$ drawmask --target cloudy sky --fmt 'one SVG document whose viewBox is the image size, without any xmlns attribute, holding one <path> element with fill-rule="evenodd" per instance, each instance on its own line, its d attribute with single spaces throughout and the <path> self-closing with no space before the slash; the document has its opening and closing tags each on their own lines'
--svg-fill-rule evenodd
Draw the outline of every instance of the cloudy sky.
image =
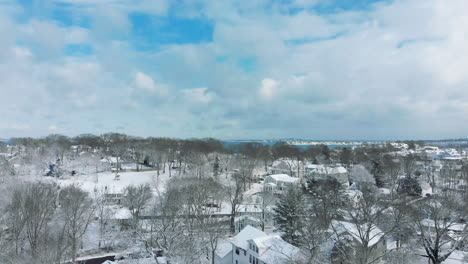
<svg viewBox="0 0 468 264">
<path fill-rule="evenodd" d="M 426 139 L 468 137 L 468 1 L 464 0 L 244 0 L 186 0 L 0 0 L 0 139 L 15 136 L 43 136 L 54 132 L 72 136 L 84 133 L 99 134 L 112 131 L 141 136 L 200 137 L 215 137 L 224 139 L 275 138 L 293 137 L 311 139 Z"/>
</svg>

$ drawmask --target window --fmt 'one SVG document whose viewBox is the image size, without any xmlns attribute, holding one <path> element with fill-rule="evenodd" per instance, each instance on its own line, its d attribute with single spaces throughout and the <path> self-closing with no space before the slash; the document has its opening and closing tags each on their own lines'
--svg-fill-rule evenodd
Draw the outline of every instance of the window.
<svg viewBox="0 0 468 264">
<path fill-rule="evenodd" d="M 246 251 L 244 249 L 244 256 L 246 256 Z"/>
<path fill-rule="evenodd" d="M 236 248 L 236 251 L 235 251 L 238 256 L 239 254 L 239 250 L 240 249 Z"/>
<path fill-rule="evenodd" d="M 253 256 L 250 257 L 252 257 L 251 261 L 252 262 L 248 261 L 253 264 L 258 264 L 259 262 L 257 258 Z"/>
<path fill-rule="evenodd" d="M 252 263 L 252 255 L 249 255 L 249 263 Z"/>
</svg>

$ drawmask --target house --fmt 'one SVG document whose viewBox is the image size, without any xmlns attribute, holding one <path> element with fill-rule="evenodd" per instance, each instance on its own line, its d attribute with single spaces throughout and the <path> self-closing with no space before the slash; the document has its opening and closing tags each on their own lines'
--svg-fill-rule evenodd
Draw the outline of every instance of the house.
<svg viewBox="0 0 468 264">
<path fill-rule="evenodd" d="M 240 233 L 228 240 L 231 244 L 231 253 L 226 253 L 226 252 L 220 249 L 220 255 L 215 259 L 223 262 L 214 262 L 217 264 L 284 264 L 289 263 L 299 257 L 300 249 L 283 240 L 279 235 L 269 235 L 251 226 L 246 226 Z M 231 254 L 231 261 L 229 262 L 226 257 Z"/>
<path fill-rule="evenodd" d="M 275 194 L 281 195 L 286 192 L 290 187 L 295 185 L 299 183 L 299 178 L 295 178 L 290 176 L 286 174 L 272 174 L 274 175 L 269 175 L 265 178 L 264 183 L 264 191 L 271 192 Z"/>
<path fill-rule="evenodd" d="M 121 171 L 121 161 L 120 157 L 116 157 L 110 156 L 111 157 L 106 157 L 101 159 L 101 162 L 104 167 L 106 165 L 111 167 L 112 171 L 115 171 L 118 166 L 119 171 L 120 169 Z"/>
<path fill-rule="evenodd" d="M 124 197 L 123 193 L 104 193 L 104 198 L 105 204 L 110 205 L 118 205 L 122 204 Z"/>
<path fill-rule="evenodd" d="M 302 178 L 304 175 L 304 163 L 300 161 L 289 159 L 281 159 L 274 161 L 272 165 L 271 166 L 271 173 L 274 174 L 287 174 L 292 176 L 293 177 Z"/>
<path fill-rule="evenodd" d="M 348 170 L 342 166 L 338 165 L 322 165 L 312 164 L 308 164 L 305 166 L 306 176 L 307 178 L 311 178 L 315 177 L 324 178 L 329 176 L 334 178 L 336 179 L 348 187 L 349 183 Z"/>
<path fill-rule="evenodd" d="M 232 264 L 233 259 L 232 254 L 232 244 L 228 241 L 220 241 L 222 242 L 218 243 L 217 248 L 215 254 L 215 263 L 218 264 Z"/>
<path fill-rule="evenodd" d="M 255 217 L 246 214 L 238 217 L 235 217 L 235 232 L 238 233 L 242 230 L 247 226 L 251 226 L 256 228 L 260 228 L 261 226 L 261 220 Z"/>
<path fill-rule="evenodd" d="M 351 249 L 355 248 L 361 248 L 358 246 L 363 244 L 362 238 L 366 235 L 360 232 L 363 230 L 367 230 L 367 224 L 364 224 L 358 227 L 356 224 L 344 221 L 332 221 L 331 228 L 335 234 L 335 243 L 331 252 L 330 260 L 331 264 L 340 264 L 347 260 L 346 263 L 350 261 L 354 264 L 356 256 L 356 252 Z M 377 259 L 385 254 L 387 247 L 383 231 L 376 226 L 370 226 L 369 239 L 367 246 L 371 251 L 370 254 L 370 259 Z"/>
<path fill-rule="evenodd" d="M 254 203 L 255 204 L 240 204 L 237 213 L 238 217 L 236 217 L 236 232 L 240 232 L 245 226 L 249 225 L 255 227 L 260 227 L 263 218 L 263 224 L 270 227 L 274 225 L 273 218 L 273 211 L 271 206 L 262 207 L 262 204 L 258 204 Z"/>
</svg>

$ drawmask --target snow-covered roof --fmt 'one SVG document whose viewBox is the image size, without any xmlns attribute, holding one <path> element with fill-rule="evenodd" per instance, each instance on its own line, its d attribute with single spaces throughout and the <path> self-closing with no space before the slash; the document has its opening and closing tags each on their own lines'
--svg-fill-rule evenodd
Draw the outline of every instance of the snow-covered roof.
<svg viewBox="0 0 468 264">
<path fill-rule="evenodd" d="M 239 204 L 238 211 L 239 213 L 246 212 L 261 212 L 261 205 L 259 204 L 241 204 L 240 206 Z"/>
<path fill-rule="evenodd" d="M 347 233 L 354 237 L 358 242 L 362 243 L 361 237 L 360 236 L 358 227 L 354 224 L 349 222 L 341 221 L 337 221 L 333 220 L 332 223 L 333 228 L 339 233 L 337 234 L 343 233 Z M 384 235 L 384 232 L 380 229 L 377 226 L 373 225 L 370 232 L 369 237 L 369 241 L 368 246 L 372 246 L 376 244 L 381 240 Z M 367 224 L 363 224 L 363 227 L 367 225 Z M 366 228 L 362 228 L 362 229 L 366 229 Z"/>
<path fill-rule="evenodd" d="M 446 226 L 448 230 L 457 231 L 461 232 L 462 231 L 464 230 L 466 225 L 461 223 L 453 223 L 447 222 L 447 224 Z M 435 223 L 434 220 L 428 219 L 423 219 L 421 222 L 422 225 L 426 227 L 435 227 Z"/>
<path fill-rule="evenodd" d="M 267 176 L 270 177 L 276 181 L 279 182 L 284 182 L 295 183 L 300 179 L 292 177 L 286 174 L 275 174 Z"/>
<path fill-rule="evenodd" d="M 232 252 L 232 244 L 228 241 L 220 241 L 217 245 L 216 252 L 217 256 L 221 257 L 219 258 L 223 258 L 226 256 L 231 252 Z"/>
<path fill-rule="evenodd" d="M 239 247 L 245 250 L 247 250 L 249 246 L 248 244 L 248 240 L 254 239 L 256 238 L 263 237 L 267 236 L 267 234 L 260 230 L 253 227 L 249 225 L 247 225 L 244 229 L 235 236 L 231 238 L 231 243 L 237 247 Z"/>
<path fill-rule="evenodd" d="M 258 219 L 254 217 L 247 215 L 243 215 L 241 216 L 235 217 L 235 222 L 237 222 L 243 220 L 250 220 L 250 221 L 259 223 L 262 222 Z"/>
<path fill-rule="evenodd" d="M 284 158 L 281 159 L 276 160 L 272 163 L 272 167 L 277 169 L 282 167 L 285 168 L 295 170 L 297 170 L 298 166 L 302 165 L 295 160 Z"/>
<path fill-rule="evenodd" d="M 280 236 L 276 235 L 271 235 L 248 240 L 255 243 L 255 244 L 259 249 L 259 254 L 260 258 L 259 259 L 266 263 L 287 263 L 294 258 L 296 254 L 300 251 L 300 249 L 290 244 L 283 240 Z"/>
<path fill-rule="evenodd" d="M 167 264 L 168 262 L 166 258 L 167 257 L 157 257 L 157 261 L 159 261 L 156 263 L 163 264 Z"/>
<path fill-rule="evenodd" d="M 347 170 L 347 169 L 342 166 L 329 166 L 313 164 L 309 164 L 304 167 L 309 171 L 321 174 L 341 174 L 349 172 Z"/>
<path fill-rule="evenodd" d="M 129 209 L 124 207 L 125 208 L 120 208 L 116 210 L 114 215 L 113 219 L 120 220 L 131 219 L 132 217 L 131 213 L 130 213 Z"/>
<path fill-rule="evenodd" d="M 347 169 L 341 166 L 337 166 L 339 167 L 333 167 L 332 166 L 331 171 L 332 175 L 334 173 L 347 173 Z"/>
<path fill-rule="evenodd" d="M 117 163 L 118 159 L 117 157 L 109 157 L 101 159 L 101 163 L 102 162 Z"/>
</svg>

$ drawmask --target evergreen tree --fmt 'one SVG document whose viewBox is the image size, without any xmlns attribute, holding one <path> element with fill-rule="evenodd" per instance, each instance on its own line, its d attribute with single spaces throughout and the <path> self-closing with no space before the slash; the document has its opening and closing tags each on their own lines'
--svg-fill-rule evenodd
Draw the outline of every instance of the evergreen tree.
<svg viewBox="0 0 468 264">
<path fill-rule="evenodd" d="M 372 168 L 370 172 L 374 176 L 375 182 L 377 187 L 380 188 L 384 187 L 384 179 L 383 181 L 384 175 L 383 165 L 382 162 L 379 160 L 372 160 Z"/>
<path fill-rule="evenodd" d="M 301 219 L 304 219 L 305 211 L 305 203 L 304 196 L 301 190 L 294 188 L 290 188 L 286 194 L 279 200 L 274 211 L 274 219 L 276 223 L 278 229 L 283 232 L 282 236 L 284 240 L 294 245 L 300 245 L 300 238 L 298 232 L 301 228 L 303 224 Z"/>
<path fill-rule="evenodd" d="M 334 219 L 339 219 L 342 217 L 340 212 L 345 208 L 348 203 L 348 197 L 346 193 L 346 190 L 342 184 L 334 178 L 330 176 L 324 179 L 312 179 L 308 181 L 306 191 L 308 195 L 306 196 L 309 206 L 310 213 L 322 228 L 328 228 L 330 223 Z"/>
<path fill-rule="evenodd" d="M 351 163 L 353 154 L 351 149 L 347 147 L 344 147 L 340 153 L 340 162 L 347 167 L 349 167 L 350 163 Z"/>
<path fill-rule="evenodd" d="M 417 179 L 410 177 L 404 177 L 399 181 L 398 192 L 398 193 L 403 194 L 409 195 L 410 196 L 421 196 L 422 194 L 422 189 Z"/>
<path fill-rule="evenodd" d="M 220 173 L 220 161 L 218 156 L 216 156 L 215 159 L 213 167 L 213 173 L 214 177 L 218 177 Z"/>
</svg>

